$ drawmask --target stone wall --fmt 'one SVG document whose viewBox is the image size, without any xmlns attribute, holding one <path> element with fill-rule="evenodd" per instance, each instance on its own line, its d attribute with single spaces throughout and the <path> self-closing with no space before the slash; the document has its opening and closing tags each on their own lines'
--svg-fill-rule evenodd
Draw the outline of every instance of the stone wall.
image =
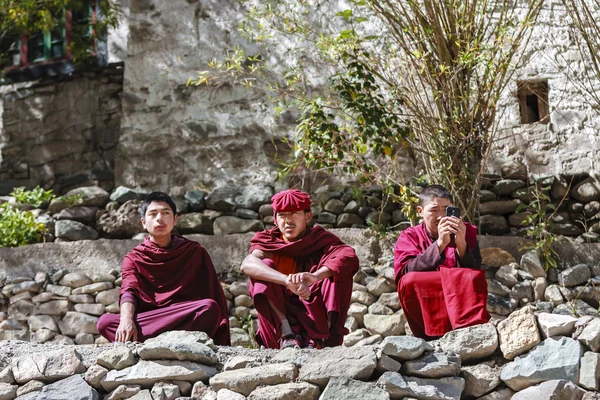
<svg viewBox="0 0 600 400">
<path fill-rule="evenodd" d="M 56 194 L 61 194 L 73 188 L 84 185 L 98 185 L 108 190 L 113 189 L 115 153 L 118 141 L 121 119 L 121 99 L 123 72 L 123 64 L 114 64 L 102 70 L 78 74 L 58 80 L 5 86 L 0 94 L 1 121 L 0 130 L 0 195 L 8 194 L 15 186 L 25 186 L 29 188 L 39 185 L 54 189 Z"/>
<path fill-rule="evenodd" d="M 590 289 L 600 282 L 599 265 L 576 265 L 558 274 L 546 274 L 534 253 L 526 253 L 518 263 L 509 253 L 495 247 L 483 253 L 489 290 L 488 309 L 492 316 L 490 323 L 456 330 L 430 342 L 412 337 L 398 299 L 393 280 L 393 269 L 389 262 L 363 266 L 355 276 L 350 309 L 346 324 L 350 332 L 344 339 L 343 346 L 325 349 L 247 350 L 240 347 L 217 347 L 203 332 L 168 332 L 143 344 L 101 345 L 107 342 L 96 334 L 97 317 L 105 312 L 118 312 L 119 270 L 88 276 L 63 270 L 52 274 L 39 273 L 32 277 L 15 278 L 0 287 L 0 339 L 15 339 L 46 343 L 43 347 L 23 342 L 0 341 L 0 398 L 14 400 L 76 397 L 84 399 L 174 399 L 182 397 L 196 399 L 284 399 L 295 394 L 295 399 L 398 399 L 402 398 L 507 400 L 568 398 L 572 400 L 597 399 L 600 386 L 600 321 L 598 317 L 599 293 Z M 248 295 L 248 284 L 243 280 L 223 286 L 228 302 L 233 346 L 256 347 L 247 329 L 256 329 L 256 312 Z"/>
</svg>

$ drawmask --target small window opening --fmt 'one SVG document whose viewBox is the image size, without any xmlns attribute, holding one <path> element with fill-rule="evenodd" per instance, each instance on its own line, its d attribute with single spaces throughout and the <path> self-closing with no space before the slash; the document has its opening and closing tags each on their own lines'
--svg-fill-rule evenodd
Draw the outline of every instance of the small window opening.
<svg viewBox="0 0 600 400">
<path fill-rule="evenodd" d="M 538 122 L 543 123 L 547 123 L 549 119 L 548 90 L 548 81 L 518 81 L 518 95 L 521 120 L 521 124 L 529 124 Z"/>
</svg>

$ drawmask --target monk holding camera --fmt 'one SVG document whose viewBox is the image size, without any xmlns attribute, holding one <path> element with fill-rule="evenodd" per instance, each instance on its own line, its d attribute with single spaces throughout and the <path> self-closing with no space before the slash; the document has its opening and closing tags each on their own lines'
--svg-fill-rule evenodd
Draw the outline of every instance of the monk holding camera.
<svg viewBox="0 0 600 400">
<path fill-rule="evenodd" d="M 423 220 L 422 224 L 409 228 L 402 232 L 394 248 L 394 260 L 395 280 L 401 305 L 413 334 L 427 340 L 437 338 L 454 329 L 485 323 L 490 319 L 486 309 L 487 297 L 487 283 L 485 279 L 485 271 L 481 269 L 481 257 L 476 235 L 477 231 L 474 226 L 461 220 L 453 203 L 452 194 L 442 185 L 430 185 L 421 192 L 417 209 Z"/>
</svg>

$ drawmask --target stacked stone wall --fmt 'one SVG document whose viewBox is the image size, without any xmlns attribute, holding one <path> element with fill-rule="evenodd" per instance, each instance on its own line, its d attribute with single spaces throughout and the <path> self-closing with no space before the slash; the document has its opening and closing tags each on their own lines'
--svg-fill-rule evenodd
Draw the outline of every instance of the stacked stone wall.
<svg viewBox="0 0 600 400">
<path fill-rule="evenodd" d="M 2 87 L 0 93 L 1 121 L 0 126 L 0 195 L 8 194 L 14 187 L 23 186 L 30 188 L 38 185 L 53 189 L 60 194 L 79 186 L 92 184 L 101 186 L 107 190 L 112 190 L 114 186 L 114 173 L 115 153 L 119 137 L 121 118 L 121 98 L 123 75 L 123 63 L 117 63 L 95 72 L 76 73 L 71 76 L 39 82 L 13 85 Z"/>
</svg>

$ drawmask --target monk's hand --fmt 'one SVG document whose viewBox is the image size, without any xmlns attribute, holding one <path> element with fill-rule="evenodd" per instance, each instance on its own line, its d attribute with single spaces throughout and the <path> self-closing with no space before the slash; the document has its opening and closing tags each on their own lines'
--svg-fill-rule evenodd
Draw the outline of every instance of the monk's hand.
<svg viewBox="0 0 600 400">
<path fill-rule="evenodd" d="M 300 274 L 290 274 L 286 279 L 286 287 L 293 293 L 306 300 L 309 298 L 311 293 L 307 285 L 301 282 L 301 280 L 296 276 Z"/>
<path fill-rule="evenodd" d="M 457 227 L 457 231 L 455 235 L 455 241 L 458 253 L 461 258 L 465 255 L 467 246 L 466 239 L 466 226 L 463 221 L 459 219 L 459 222 Z"/>
<path fill-rule="evenodd" d="M 316 275 L 316 274 L 311 273 L 307 272 L 301 272 L 303 273 L 293 274 L 295 275 L 295 279 L 298 280 L 298 283 L 303 283 L 309 287 L 313 284 L 319 281 Z"/>
<path fill-rule="evenodd" d="M 137 341 L 138 339 L 138 333 L 137 328 L 133 320 L 124 319 L 122 318 L 119 324 L 118 328 L 116 332 L 115 339 L 116 342 L 120 342 Z"/>
<path fill-rule="evenodd" d="M 451 242 L 453 233 L 456 236 L 458 223 L 463 221 L 455 217 L 443 217 L 440 221 L 438 225 L 438 240 L 437 240 L 440 251 L 443 251 L 447 245 Z"/>
</svg>

